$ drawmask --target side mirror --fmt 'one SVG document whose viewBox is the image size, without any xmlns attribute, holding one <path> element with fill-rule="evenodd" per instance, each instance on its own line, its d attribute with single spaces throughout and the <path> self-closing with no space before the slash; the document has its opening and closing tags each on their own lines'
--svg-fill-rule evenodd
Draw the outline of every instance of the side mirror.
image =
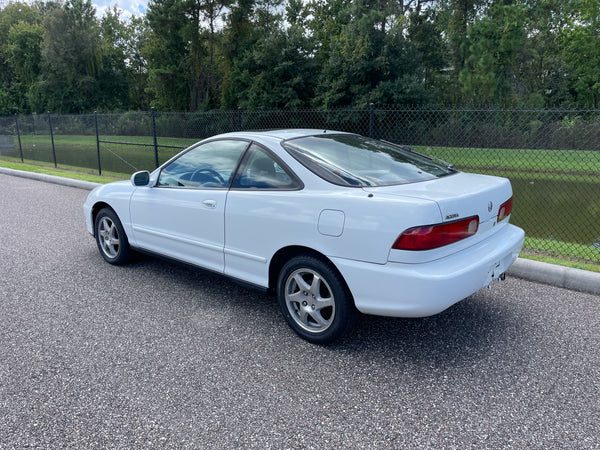
<svg viewBox="0 0 600 450">
<path fill-rule="evenodd" d="M 141 171 L 134 173 L 131 177 L 131 181 L 134 186 L 146 186 L 149 184 L 150 178 L 150 173 L 147 171 Z"/>
</svg>

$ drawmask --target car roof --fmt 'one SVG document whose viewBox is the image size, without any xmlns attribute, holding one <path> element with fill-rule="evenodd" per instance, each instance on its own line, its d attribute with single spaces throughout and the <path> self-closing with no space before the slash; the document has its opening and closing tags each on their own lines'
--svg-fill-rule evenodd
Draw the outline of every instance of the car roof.
<svg viewBox="0 0 600 450">
<path fill-rule="evenodd" d="M 224 134 L 218 137 L 240 137 L 252 139 L 256 138 L 265 137 L 273 138 L 283 140 L 309 136 L 332 134 L 351 134 L 343 132 L 331 130 L 317 129 L 306 129 L 299 128 L 295 129 L 280 129 L 268 130 L 252 131 L 236 132 Z"/>
</svg>

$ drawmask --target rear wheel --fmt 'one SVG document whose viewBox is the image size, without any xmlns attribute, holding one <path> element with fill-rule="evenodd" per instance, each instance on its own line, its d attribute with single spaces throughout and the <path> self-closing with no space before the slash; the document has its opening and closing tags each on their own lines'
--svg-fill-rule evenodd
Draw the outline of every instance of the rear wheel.
<svg viewBox="0 0 600 450">
<path fill-rule="evenodd" d="M 129 259 L 131 252 L 126 234 L 118 217 L 112 209 L 108 208 L 104 208 L 98 212 L 95 221 L 95 237 L 100 253 L 109 264 L 119 265 L 126 263 Z"/>
<path fill-rule="evenodd" d="M 350 293 L 343 279 L 331 265 L 312 256 L 302 255 L 292 259 L 283 266 L 278 279 L 277 292 L 281 311 L 290 327 L 301 337 L 311 342 L 319 344 L 327 344 L 350 333 L 354 326 L 357 318 L 357 313 Z"/>
</svg>

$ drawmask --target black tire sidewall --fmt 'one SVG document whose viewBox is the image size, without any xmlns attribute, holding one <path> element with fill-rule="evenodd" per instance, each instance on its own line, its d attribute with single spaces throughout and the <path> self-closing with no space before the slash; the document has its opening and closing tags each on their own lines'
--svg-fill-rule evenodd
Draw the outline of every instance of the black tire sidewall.
<svg viewBox="0 0 600 450">
<path fill-rule="evenodd" d="M 355 324 L 357 312 L 350 292 L 343 279 L 331 265 L 319 259 L 309 255 L 302 255 L 293 258 L 283 266 L 278 278 L 277 289 L 277 296 L 281 312 L 289 326 L 303 339 L 316 344 L 328 344 L 350 333 Z M 307 331 L 297 324 L 288 309 L 285 298 L 286 283 L 290 275 L 295 271 L 303 268 L 315 271 L 326 281 L 330 288 L 334 297 L 335 307 L 335 314 L 332 325 L 324 331 L 315 333 Z"/>
<path fill-rule="evenodd" d="M 129 243 L 125 232 L 119 218 L 113 210 L 109 208 L 103 208 L 96 216 L 94 224 L 94 232 L 97 245 L 101 255 L 108 263 L 115 265 L 122 265 L 128 261 L 130 253 Z M 104 217 L 108 218 L 112 221 L 116 228 L 119 236 L 119 249 L 116 256 L 112 258 L 105 253 L 100 242 L 99 229 L 99 223 Z"/>
</svg>

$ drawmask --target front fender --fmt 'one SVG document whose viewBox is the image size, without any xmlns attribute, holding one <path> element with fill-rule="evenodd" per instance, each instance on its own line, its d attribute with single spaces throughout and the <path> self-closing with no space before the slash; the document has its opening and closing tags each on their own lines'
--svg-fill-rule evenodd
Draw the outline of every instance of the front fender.
<svg viewBox="0 0 600 450">
<path fill-rule="evenodd" d="M 133 236 L 129 208 L 130 200 L 135 189 L 129 181 L 121 181 L 98 187 L 91 191 L 86 200 L 83 206 L 87 230 L 90 234 L 94 235 L 94 222 L 95 214 L 106 205 L 115 211 L 120 220 L 127 235 L 130 240 L 130 244 L 135 245 L 131 240 Z"/>
</svg>

